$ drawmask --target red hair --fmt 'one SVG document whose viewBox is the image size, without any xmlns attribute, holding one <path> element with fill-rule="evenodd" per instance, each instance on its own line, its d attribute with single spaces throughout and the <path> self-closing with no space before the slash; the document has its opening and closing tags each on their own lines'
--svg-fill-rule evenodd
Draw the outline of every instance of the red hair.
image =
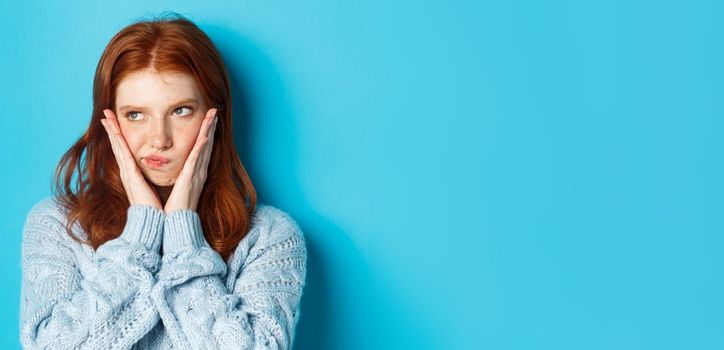
<svg viewBox="0 0 724 350">
<path fill-rule="evenodd" d="M 124 28 L 111 39 L 100 58 L 95 74 L 93 89 L 93 110 L 88 128 L 63 156 L 56 169 L 54 185 L 56 202 L 64 207 L 68 212 L 67 232 L 74 240 L 90 245 L 95 249 L 107 241 L 119 236 L 125 225 L 129 202 L 121 180 L 118 165 L 113 155 L 111 145 L 100 121 L 103 117 L 103 109 L 114 109 L 116 88 L 123 77 L 148 68 L 160 72 L 186 73 L 194 77 L 207 106 L 217 108 L 218 122 L 206 180 L 197 208 L 206 240 L 224 259 L 228 259 L 251 226 L 251 218 L 256 206 L 256 193 L 235 149 L 232 134 L 232 102 L 228 74 L 218 51 L 208 36 L 191 21 L 175 13 L 173 17 L 139 21 Z M 85 241 L 72 234 L 71 228 L 77 220 L 88 236 Z"/>
</svg>

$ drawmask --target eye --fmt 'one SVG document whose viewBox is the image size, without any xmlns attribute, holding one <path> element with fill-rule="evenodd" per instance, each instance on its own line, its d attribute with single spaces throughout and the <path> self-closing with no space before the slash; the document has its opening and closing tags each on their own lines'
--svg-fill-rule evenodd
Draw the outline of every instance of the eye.
<svg viewBox="0 0 724 350">
<path fill-rule="evenodd" d="M 190 114 L 194 111 L 193 110 L 191 107 L 185 106 L 181 106 L 183 107 L 179 107 L 174 110 L 174 115 L 179 116 L 185 116 Z M 183 111 L 183 109 L 187 109 L 188 111 L 188 113 L 184 114 L 179 114 L 176 112 Z"/>
<path fill-rule="evenodd" d="M 131 120 L 132 121 L 136 121 L 141 120 L 143 116 L 139 113 L 141 112 L 133 111 L 131 111 L 126 114 L 127 119 Z M 139 117 L 138 118 L 138 119 L 135 118 Z"/>
</svg>

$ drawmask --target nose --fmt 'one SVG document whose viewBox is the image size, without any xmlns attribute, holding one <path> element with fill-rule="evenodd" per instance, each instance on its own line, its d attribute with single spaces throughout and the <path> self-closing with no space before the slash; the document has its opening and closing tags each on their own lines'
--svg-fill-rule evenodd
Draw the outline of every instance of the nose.
<svg viewBox="0 0 724 350">
<path fill-rule="evenodd" d="M 167 122 L 166 118 L 160 117 L 162 118 L 155 118 L 152 126 L 151 135 L 151 144 L 153 148 L 160 150 L 164 150 L 169 148 L 173 145 L 172 142 L 172 136 L 169 123 Z"/>
</svg>

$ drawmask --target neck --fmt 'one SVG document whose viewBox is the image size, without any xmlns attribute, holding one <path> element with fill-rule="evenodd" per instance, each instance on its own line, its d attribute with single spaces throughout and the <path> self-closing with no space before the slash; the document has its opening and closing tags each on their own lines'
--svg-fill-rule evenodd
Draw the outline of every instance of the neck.
<svg viewBox="0 0 724 350">
<path fill-rule="evenodd" d="M 167 200 L 173 188 L 173 186 L 155 186 L 156 191 L 159 197 L 162 206 L 165 206 Z"/>
</svg>

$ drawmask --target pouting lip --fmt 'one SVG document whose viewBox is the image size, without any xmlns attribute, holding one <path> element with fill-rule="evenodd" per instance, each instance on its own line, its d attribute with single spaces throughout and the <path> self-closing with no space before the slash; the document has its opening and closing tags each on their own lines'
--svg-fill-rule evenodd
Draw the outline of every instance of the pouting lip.
<svg viewBox="0 0 724 350">
<path fill-rule="evenodd" d="M 164 157 L 163 157 L 156 155 L 150 155 L 143 158 L 149 161 L 161 162 L 161 163 L 165 164 L 170 162 L 170 160 Z"/>
</svg>

